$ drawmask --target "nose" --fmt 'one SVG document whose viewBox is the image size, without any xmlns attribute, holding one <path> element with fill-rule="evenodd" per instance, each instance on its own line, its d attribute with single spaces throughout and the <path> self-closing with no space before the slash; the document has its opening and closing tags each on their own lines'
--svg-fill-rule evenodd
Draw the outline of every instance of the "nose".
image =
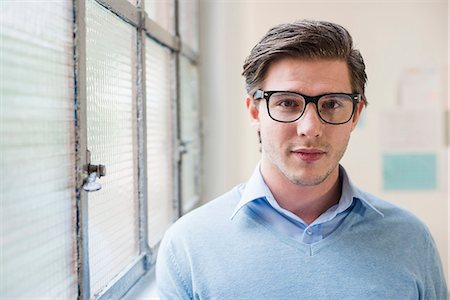
<svg viewBox="0 0 450 300">
<path fill-rule="evenodd" d="M 306 107 L 304 112 L 300 119 L 297 122 L 297 135 L 310 138 L 317 138 L 321 136 L 325 123 L 321 120 L 319 116 L 316 108 L 313 103 L 309 103 Z"/>
</svg>

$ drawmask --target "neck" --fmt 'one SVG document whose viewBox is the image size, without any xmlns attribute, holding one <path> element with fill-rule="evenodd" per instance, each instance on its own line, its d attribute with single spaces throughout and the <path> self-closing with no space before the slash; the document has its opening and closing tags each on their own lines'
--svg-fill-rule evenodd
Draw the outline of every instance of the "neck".
<svg viewBox="0 0 450 300">
<path fill-rule="evenodd" d="M 337 166 L 327 178 L 321 183 L 311 186 L 304 186 L 293 183 L 279 172 L 275 172 L 276 176 L 265 176 L 265 173 L 269 174 L 268 172 L 264 172 L 264 168 L 262 164 L 261 172 L 265 182 L 269 188 L 279 205 L 283 208 L 295 214 L 308 224 L 310 224 L 329 208 L 338 203 L 340 198 L 342 185 L 339 176 L 339 167 Z"/>
</svg>

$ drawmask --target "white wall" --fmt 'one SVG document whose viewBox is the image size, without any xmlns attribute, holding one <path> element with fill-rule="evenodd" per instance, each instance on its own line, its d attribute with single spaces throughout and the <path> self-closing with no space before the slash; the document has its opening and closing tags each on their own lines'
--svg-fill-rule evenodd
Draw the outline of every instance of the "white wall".
<svg viewBox="0 0 450 300">
<path fill-rule="evenodd" d="M 353 36 L 356 47 L 360 49 L 365 60 L 369 79 L 366 94 L 370 103 L 365 113 L 365 125 L 355 130 L 347 152 L 342 162 L 350 174 L 353 181 L 361 188 L 406 208 L 420 217 L 429 227 L 437 243 L 447 274 L 449 266 L 449 255 L 448 238 L 449 234 L 448 173 L 447 151 L 444 146 L 435 150 L 440 154 L 439 189 L 431 192 L 385 192 L 382 187 L 380 116 L 383 110 L 394 108 L 397 100 L 400 74 L 405 68 L 418 66 L 437 67 L 442 71 L 443 83 L 442 104 L 447 96 L 448 76 L 448 1 L 398 1 L 390 1 L 235 1 L 201 1 L 200 9 L 201 92 L 203 115 L 204 141 L 203 156 L 205 183 L 203 189 L 204 201 L 210 200 L 240 182 L 247 180 L 259 159 L 258 145 L 256 134 L 249 124 L 244 105 L 245 92 L 243 79 L 241 75 L 243 62 L 253 46 L 270 27 L 277 24 L 303 18 L 329 20 L 345 26 Z"/>
</svg>

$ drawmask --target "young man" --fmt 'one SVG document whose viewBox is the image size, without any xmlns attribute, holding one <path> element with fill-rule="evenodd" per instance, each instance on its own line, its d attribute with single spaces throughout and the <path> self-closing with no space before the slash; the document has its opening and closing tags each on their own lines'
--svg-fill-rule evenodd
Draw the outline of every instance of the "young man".
<svg viewBox="0 0 450 300">
<path fill-rule="evenodd" d="M 183 217 L 167 232 L 160 248 L 156 271 L 159 291 L 163 299 L 447 299 L 447 289 L 435 244 L 427 228 L 414 216 L 355 187 L 339 162 L 345 151 L 352 131 L 355 127 L 366 100 L 364 93 L 366 78 L 364 62 L 358 50 L 353 49 L 351 35 L 342 27 L 334 23 L 301 20 L 297 22 L 277 26 L 270 30 L 252 50 L 244 65 L 248 95 L 246 103 L 251 122 L 261 139 L 261 160 L 249 181 Z"/>
</svg>

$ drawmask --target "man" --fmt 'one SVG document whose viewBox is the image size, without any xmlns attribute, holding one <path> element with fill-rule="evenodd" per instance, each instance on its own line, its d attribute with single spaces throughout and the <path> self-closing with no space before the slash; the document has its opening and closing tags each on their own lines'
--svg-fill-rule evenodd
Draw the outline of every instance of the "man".
<svg viewBox="0 0 450 300">
<path fill-rule="evenodd" d="M 345 151 L 352 131 L 355 127 L 366 101 L 364 90 L 367 77 L 363 60 L 358 50 L 353 49 L 352 38 L 344 28 L 334 23 L 303 20 L 273 27 L 252 50 L 244 65 L 244 72 L 248 95 L 246 104 L 252 125 L 259 135 L 261 143 L 261 160 L 249 181 L 178 220 L 166 234 L 160 247 L 156 270 L 159 292 L 163 299 L 447 299 L 447 289 L 435 244 L 427 228 L 414 216 L 355 187 L 339 162 Z"/>
</svg>

